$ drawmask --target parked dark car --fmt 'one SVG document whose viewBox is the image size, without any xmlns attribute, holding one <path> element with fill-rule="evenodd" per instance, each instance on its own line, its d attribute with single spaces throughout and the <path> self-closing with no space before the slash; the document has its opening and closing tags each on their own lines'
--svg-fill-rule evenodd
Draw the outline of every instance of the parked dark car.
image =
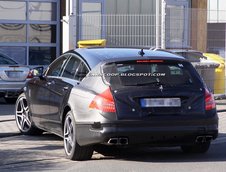
<svg viewBox="0 0 226 172">
<path fill-rule="evenodd" d="M 184 152 L 205 153 L 209 148 L 211 141 L 217 137 L 218 133 L 218 118 L 215 103 L 212 94 L 208 91 L 200 77 L 191 64 L 182 57 L 169 53 L 161 51 L 154 51 L 141 49 L 115 48 L 86 48 L 82 49 L 75 49 L 64 54 L 53 62 L 44 73 L 34 70 L 35 79 L 30 80 L 26 85 L 23 92 L 19 97 L 16 103 L 16 120 L 19 130 L 24 134 L 38 134 L 44 131 L 51 132 L 63 137 L 66 157 L 73 160 L 83 160 L 90 159 L 94 150 L 98 151 L 115 146 L 119 147 L 148 145 L 151 146 L 180 146 Z"/>
</svg>

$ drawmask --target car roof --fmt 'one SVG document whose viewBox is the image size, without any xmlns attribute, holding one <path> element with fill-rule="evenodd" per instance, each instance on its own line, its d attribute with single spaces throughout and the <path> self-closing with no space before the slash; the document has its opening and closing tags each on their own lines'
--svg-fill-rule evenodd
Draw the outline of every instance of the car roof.
<svg viewBox="0 0 226 172">
<path fill-rule="evenodd" d="M 84 58 L 84 59 L 89 65 L 92 68 L 102 61 L 109 62 L 121 61 L 128 60 L 149 59 L 154 59 L 173 60 L 185 60 L 184 58 L 178 55 L 177 55 L 163 51 L 153 51 L 149 49 L 133 48 L 79 48 L 74 50 L 73 49 L 74 53 L 78 54 Z M 142 57 L 140 54 L 141 50 L 142 52 L 143 50 L 144 54 Z"/>
</svg>

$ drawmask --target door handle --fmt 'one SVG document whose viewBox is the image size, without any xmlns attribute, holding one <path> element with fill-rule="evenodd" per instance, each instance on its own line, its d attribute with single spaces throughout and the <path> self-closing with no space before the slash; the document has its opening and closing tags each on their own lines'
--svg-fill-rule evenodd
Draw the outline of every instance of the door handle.
<svg viewBox="0 0 226 172">
<path fill-rule="evenodd" d="M 63 91 L 65 91 L 69 89 L 68 85 L 67 87 L 66 85 L 64 88 L 63 86 Z"/>
<path fill-rule="evenodd" d="M 51 84 L 55 84 L 55 81 L 50 81 L 48 82 L 47 82 L 46 86 L 50 86 Z"/>
</svg>

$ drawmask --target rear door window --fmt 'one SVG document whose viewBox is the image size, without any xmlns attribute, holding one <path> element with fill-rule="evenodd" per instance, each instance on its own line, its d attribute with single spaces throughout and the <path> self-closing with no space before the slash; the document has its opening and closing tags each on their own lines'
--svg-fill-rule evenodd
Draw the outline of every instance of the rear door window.
<svg viewBox="0 0 226 172">
<path fill-rule="evenodd" d="M 75 74 L 78 70 L 78 67 L 81 62 L 81 60 L 73 56 L 72 56 L 69 61 L 68 61 L 66 66 L 62 74 L 62 78 L 63 77 L 74 79 Z"/>
<path fill-rule="evenodd" d="M 113 63 L 106 64 L 103 68 L 103 74 L 104 80 L 108 83 L 112 85 L 131 86 L 139 86 L 152 85 L 154 86 L 160 84 L 170 86 L 189 86 L 197 84 L 199 80 L 193 76 L 194 72 L 194 69 L 190 63 L 186 62 L 171 61 L 157 60 L 139 60 L 137 61 L 129 61 Z"/>
<path fill-rule="evenodd" d="M 68 58 L 68 56 L 64 55 L 66 56 L 62 56 L 60 57 L 51 64 L 46 74 L 48 76 L 60 76 L 61 72 L 62 72 L 63 68 L 65 65 Z"/>
<path fill-rule="evenodd" d="M 75 76 L 74 77 L 76 80 L 81 81 L 89 72 L 89 70 L 84 62 L 81 62 Z"/>
</svg>

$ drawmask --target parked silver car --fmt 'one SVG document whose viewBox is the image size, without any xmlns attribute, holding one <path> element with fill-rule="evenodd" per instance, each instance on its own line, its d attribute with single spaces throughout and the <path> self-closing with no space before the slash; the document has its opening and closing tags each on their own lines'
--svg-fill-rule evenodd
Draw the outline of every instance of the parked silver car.
<svg viewBox="0 0 226 172">
<path fill-rule="evenodd" d="M 20 65 L 16 62 L 6 55 L 0 52 L 0 97 L 4 97 L 4 98 L 8 104 L 9 103 L 15 102 L 15 101 L 18 96 L 20 92 L 20 91 L 25 84 L 27 80 L 28 80 L 33 77 L 32 76 L 30 72 L 30 68 L 29 67 L 24 65 Z"/>
</svg>

